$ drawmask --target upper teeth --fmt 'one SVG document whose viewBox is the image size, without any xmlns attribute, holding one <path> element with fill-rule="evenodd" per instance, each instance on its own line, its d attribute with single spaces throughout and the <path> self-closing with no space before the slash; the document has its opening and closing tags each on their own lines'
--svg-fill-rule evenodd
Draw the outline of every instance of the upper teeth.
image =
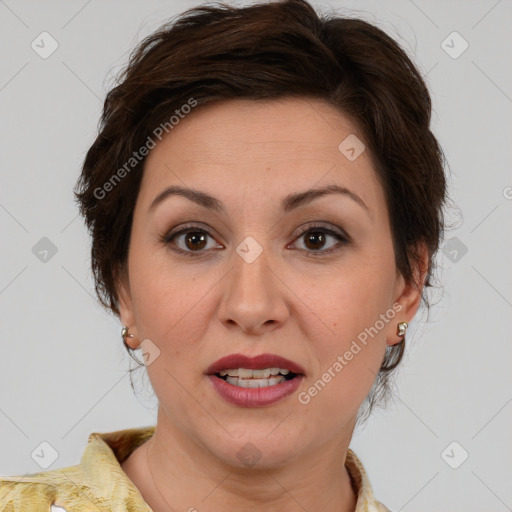
<svg viewBox="0 0 512 512">
<path fill-rule="evenodd" d="M 237 369 L 232 369 L 224 370 L 220 371 L 220 376 L 225 376 L 227 375 L 232 377 L 247 378 L 269 378 L 271 374 L 274 376 L 279 374 L 286 375 L 291 372 L 286 369 L 276 368 L 254 369 L 239 368 Z"/>
</svg>

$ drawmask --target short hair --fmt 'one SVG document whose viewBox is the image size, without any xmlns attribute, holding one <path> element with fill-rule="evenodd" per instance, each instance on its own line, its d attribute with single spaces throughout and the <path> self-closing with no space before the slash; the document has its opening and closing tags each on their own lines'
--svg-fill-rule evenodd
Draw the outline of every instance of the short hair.
<svg viewBox="0 0 512 512">
<path fill-rule="evenodd" d="M 398 43 L 379 28 L 363 20 L 329 14 L 320 16 L 306 0 L 269 1 L 241 8 L 220 3 L 195 7 L 170 20 L 142 41 L 133 51 L 115 86 L 107 93 L 99 126 L 99 134 L 87 152 L 74 193 L 92 238 L 91 261 L 98 298 L 105 307 L 119 315 L 116 277 L 126 266 L 133 213 L 142 178 L 145 158 L 133 154 L 140 148 L 147 147 L 158 126 L 171 133 L 173 121 L 186 105 L 199 106 L 219 100 L 234 99 L 268 100 L 290 97 L 322 99 L 357 124 L 384 192 L 389 213 L 397 270 L 412 283 L 414 264 L 420 261 L 419 242 L 427 245 L 429 260 L 422 300 L 429 306 L 425 294 L 431 283 L 433 260 L 443 234 L 443 205 L 446 199 L 446 182 L 443 153 L 430 128 L 431 98 L 421 74 Z M 374 406 L 389 397 L 389 377 L 404 355 L 404 340 L 387 349 L 379 372 L 366 403 L 366 418 Z"/>
</svg>

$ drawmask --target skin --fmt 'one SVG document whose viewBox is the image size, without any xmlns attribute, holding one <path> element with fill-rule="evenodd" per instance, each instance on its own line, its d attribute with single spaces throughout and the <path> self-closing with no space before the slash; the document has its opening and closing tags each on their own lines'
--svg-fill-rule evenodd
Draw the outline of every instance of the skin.
<svg viewBox="0 0 512 512">
<path fill-rule="evenodd" d="M 146 368 L 159 405 L 155 435 L 133 452 L 121 466 L 155 512 L 174 510 L 243 511 L 273 511 L 322 510 L 326 512 L 354 511 L 357 502 L 344 461 L 359 408 L 370 390 L 383 359 L 386 346 L 398 343 L 397 322 L 411 320 L 419 307 L 422 286 L 406 282 L 396 268 L 388 214 L 384 193 L 367 151 L 351 162 L 337 148 L 348 135 L 360 133 L 352 122 L 328 104 L 316 99 L 287 98 L 273 101 L 227 100 L 198 107 L 181 121 L 148 155 L 134 215 L 126 272 L 119 278 L 120 318 L 134 336 L 126 341 L 135 349 L 148 338 L 161 352 Z M 203 372 L 216 360 L 233 352 L 253 356 L 263 353 L 277 354 L 301 364 L 307 373 L 297 392 L 268 407 L 246 408 L 230 404 L 218 395 Z M 364 331 L 395 305 L 402 309 L 308 404 L 301 404 L 297 397 L 319 379 Z M 205 191 L 223 203 L 226 213 L 214 212 L 181 196 L 170 196 L 150 210 L 154 197 L 173 184 Z M 330 184 L 347 188 L 364 202 L 364 207 L 346 194 L 327 194 L 285 214 L 279 208 L 285 196 Z M 248 264 L 235 250 L 248 235 L 254 238 L 264 250 L 254 262 Z M 244 466 L 236 453 L 250 442 L 261 452 L 261 459 L 252 467 Z M 348 233 L 348 244 L 323 231 L 324 240 L 308 240 L 316 225 Z M 165 243 L 161 237 L 191 222 L 190 232 Z M 201 228 L 210 234 L 202 244 L 189 236 Z M 174 246 L 194 254 L 190 257 L 173 251 Z M 428 261 L 424 250 L 423 267 L 415 271 L 421 276 Z M 298 228 L 312 226 L 299 236 Z M 331 254 L 318 253 L 335 248 Z"/>
</svg>

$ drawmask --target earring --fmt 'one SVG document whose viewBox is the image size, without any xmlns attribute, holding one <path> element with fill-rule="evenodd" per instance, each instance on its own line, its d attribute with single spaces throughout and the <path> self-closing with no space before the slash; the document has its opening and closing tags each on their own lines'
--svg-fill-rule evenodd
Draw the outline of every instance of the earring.
<svg viewBox="0 0 512 512">
<path fill-rule="evenodd" d="M 132 338 L 135 336 L 133 334 L 129 334 L 129 329 L 127 326 L 123 326 L 121 332 L 121 336 L 125 342 L 127 337 Z"/>
<path fill-rule="evenodd" d="M 405 335 L 408 324 L 407 322 L 399 322 L 397 326 L 397 335 L 402 337 Z"/>
</svg>

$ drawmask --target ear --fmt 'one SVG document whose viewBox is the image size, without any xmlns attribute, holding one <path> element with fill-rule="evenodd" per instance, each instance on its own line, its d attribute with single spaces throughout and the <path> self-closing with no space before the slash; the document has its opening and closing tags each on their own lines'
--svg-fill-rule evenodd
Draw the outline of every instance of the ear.
<svg viewBox="0 0 512 512">
<path fill-rule="evenodd" d="M 419 242 L 416 249 L 418 258 L 417 261 L 411 261 L 413 274 L 412 279 L 408 282 L 399 272 L 395 289 L 393 308 L 397 313 L 395 317 L 396 322 L 393 323 L 392 328 L 387 337 L 387 344 L 390 346 L 399 343 L 404 337 L 397 335 L 397 323 L 404 322 L 410 323 L 415 315 L 420 305 L 425 282 L 430 262 L 430 258 L 428 248 L 425 243 Z"/>
<path fill-rule="evenodd" d="M 126 342 L 128 346 L 135 350 L 139 345 L 131 294 L 130 285 L 126 266 L 124 266 L 115 272 L 115 279 L 118 301 L 119 317 L 123 326 L 127 326 L 129 329 L 129 333 L 133 335 L 133 337 L 126 337 Z"/>
</svg>

